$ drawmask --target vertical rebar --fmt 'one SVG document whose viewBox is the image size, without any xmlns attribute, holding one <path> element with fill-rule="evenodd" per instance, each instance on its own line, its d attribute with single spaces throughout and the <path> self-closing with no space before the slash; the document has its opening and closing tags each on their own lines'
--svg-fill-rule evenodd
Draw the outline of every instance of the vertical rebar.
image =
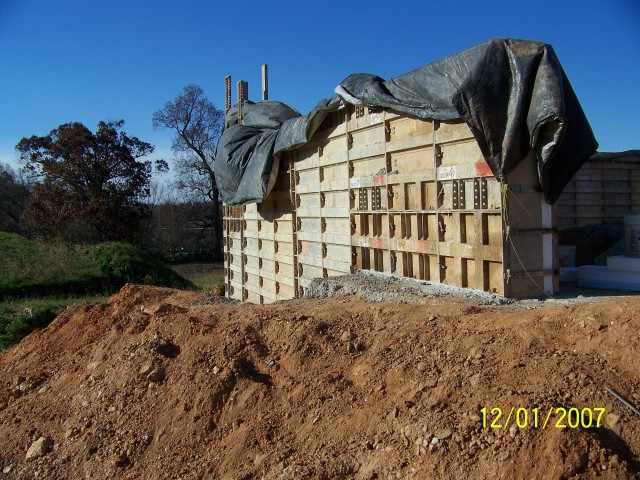
<svg viewBox="0 0 640 480">
<path fill-rule="evenodd" d="M 263 63 L 262 68 L 262 100 L 268 100 L 268 65 Z"/>
<path fill-rule="evenodd" d="M 238 124 L 241 125 L 243 117 L 242 112 L 243 103 L 248 99 L 248 82 L 240 80 L 237 85 L 238 95 Z"/>
<path fill-rule="evenodd" d="M 231 75 L 230 77 L 229 75 L 225 77 L 225 112 L 229 111 L 231 107 Z"/>
</svg>

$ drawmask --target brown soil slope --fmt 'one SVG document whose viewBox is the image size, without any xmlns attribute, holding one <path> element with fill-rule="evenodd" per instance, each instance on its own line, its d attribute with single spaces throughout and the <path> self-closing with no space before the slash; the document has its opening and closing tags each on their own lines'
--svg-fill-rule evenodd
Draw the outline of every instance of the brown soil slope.
<svg viewBox="0 0 640 480">
<path fill-rule="evenodd" d="M 180 478 L 265 479 L 348 478 L 637 478 L 640 464 L 640 419 L 603 390 L 609 385 L 637 405 L 640 401 L 640 297 L 526 310 L 505 306 L 478 306 L 467 300 L 422 298 L 422 304 L 366 303 L 356 296 L 299 301 L 269 306 L 208 304 L 200 294 L 128 285 L 105 305 L 83 305 L 68 309 L 45 330 L 33 333 L 12 350 L 0 356 L 0 469 L 2 478 Z M 554 410 L 545 429 L 541 427 L 551 407 L 577 407 L 587 423 L 589 408 L 606 408 L 600 428 L 554 428 L 572 421 Z M 513 406 L 515 413 L 505 428 L 482 427 L 481 408 L 490 410 L 499 407 L 505 412 L 495 425 L 503 425 Z M 520 429 L 515 420 L 519 406 L 528 411 L 528 419 L 520 411 Z M 534 407 L 539 407 L 538 429 L 534 427 Z"/>
</svg>

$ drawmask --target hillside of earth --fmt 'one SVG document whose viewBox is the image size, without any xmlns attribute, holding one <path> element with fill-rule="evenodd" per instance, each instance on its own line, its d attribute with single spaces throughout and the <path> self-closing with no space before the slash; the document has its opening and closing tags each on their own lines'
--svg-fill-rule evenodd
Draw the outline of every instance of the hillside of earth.
<svg viewBox="0 0 640 480">
<path fill-rule="evenodd" d="M 511 303 L 406 290 L 385 296 L 383 284 L 378 297 L 335 286 L 333 294 L 263 306 L 233 302 L 210 294 L 128 284 L 105 303 L 85 303 L 67 308 L 47 328 L 35 331 L 0 357 L 0 478 L 97 479 L 265 479 L 528 478 L 559 479 L 582 478 L 623 479 L 640 478 L 640 419 L 605 389 L 613 390 L 637 408 L 640 403 L 640 296 L 578 302 Z"/>
</svg>

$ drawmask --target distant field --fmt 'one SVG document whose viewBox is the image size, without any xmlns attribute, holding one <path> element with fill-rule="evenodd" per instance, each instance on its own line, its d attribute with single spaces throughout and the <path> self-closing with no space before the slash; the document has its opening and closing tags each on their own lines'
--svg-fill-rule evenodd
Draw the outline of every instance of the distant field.
<svg viewBox="0 0 640 480">
<path fill-rule="evenodd" d="M 213 285 L 224 283 L 224 269 L 222 263 L 212 263 L 210 264 L 191 264 L 171 265 L 170 268 L 179 275 L 194 284 L 199 289 L 205 291 L 210 291 Z"/>
</svg>

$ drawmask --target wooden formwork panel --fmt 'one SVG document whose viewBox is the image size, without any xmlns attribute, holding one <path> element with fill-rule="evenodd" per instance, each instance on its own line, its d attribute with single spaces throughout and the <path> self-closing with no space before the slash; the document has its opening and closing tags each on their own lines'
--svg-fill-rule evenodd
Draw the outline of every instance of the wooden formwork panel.
<svg viewBox="0 0 640 480">
<path fill-rule="evenodd" d="M 389 173 L 401 174 L 404 173 L 421 172 L 434 169 L 434 151 L 433 147 L 428 147 L 421 146 L 413 148 L 396 151 L 390 150 L 387 155 L 388 159 Z"/>
<path fill-rule="evenodd" d="M 351 219 L 353 253 L 357 268 L 381 271 L 409 277 L 472 288 L 492 289 L 504 293 L 504 282 L 498 282 L 493 264 L 500 265 L 500 279 L 502 279 L 502 238 L 500 186 L 493 178 L 468 127 L 464 123 L 442 124 L 388 114 L 385 120 L 386 140 L 386 169 L 380 170 L 382 166 L 378 157 L 359 158 L 352 171 L 360 176 L 351 179 L 352 194 Z M 374 168 L 368 171 L 360 167 L 370 165 Z"/>
<path fill-rule="evenodd" d="M 242 265 L 237 263 L 238 244 L 228 245 L 228 253 L 236 257 L 229 265 L 230 284 L 241 289 L 244 299 L 267 302 L 301 295 L 314 278 L 352 273 L 355 269 L 365 269 L 514 296 L 523 296 L 553 290 L 556 280 L 554 217 L 538 189 L 534 158 L 529 158 L 501 184 L 492 175 L 469 128 L 462 122 L 427 121 L 391 113 L 350 106 L 330 115 L 310 143 L 286 155 L 276 189 L 259 206 L 245 208 L 239 221 L 235 210 L 226 222 L 228 240 L 235 240 L 240 225 Z M 614 201 L 624 203 L 623 190 Z"/>
<path fill-rule="evenodd" d="M 504 294 L 511 288 L 506 272 L 513 269 L 516 294 L 541 293 L 538 285 L 521 286 L 518 274 L 524 269 L 532 269 L 542 277 L 541 285 L 547 288 L 555 273 L 526 257 L 519 269 L 504 264 L 505 237 L 503 233 L 503 187 L 494 178 L 466 124 L 461 122 L 441 123 L 388 115 L 386 121 L 387 142 L 385 152 L 387 162 L 386 171 L 379 171 L 380 161 L 377 157 L 358 159 L 352 170 L 358 174 L 351 182 L 353 200 L 351 205 L 353 254 L 358 268 L 370 269 Z M 520 190 L 529 191 L 536 179 L 532 172 L 520 173 L 512 177 L 520 200 L 525 205 L 533 204 L 528 213 L 534 225 L 540 226 L 543 217 L 540 192 L 536 192 L 530 197 L 520 195 Z M 512 230 L 533 229 L 531 222 L 519 218 L 520 213 L 513 209 L 515 220 Z M 543 251 L 540 245 L 548 243 L 544 236 L 552 237 L 551 224 L 543 235 L 540 230 L 535 234 L 537 251 Z M 513 254 L 531 247 L 525 241 L 509 241 L 509 247 Z M 373 165 L 373 169 L 368 172 L 361 166 Z"/>
<path fill-rule="evenodd" d="M 556 213 L 553 207 L 545 202 L 542 194 L 537 187 L 536 178 L 536 165 L 534 160 L 520 163 L 508 177 L 507 191 L 504 197 L 503 231 L 506 237 L 503 263 L 508 295 L 513 297 L 528 296 L 558 290 L 558 267 L 556 224 Z"/>
<path fill-rule="evenodd" d="M 590 194 L 584 194 L 580 195 L 580 200 L 582 205 L 590 205 L 603 206 L 605 211 L 611 206 L 627 206 L 629 203 L 631 188 L 627 183 L 627 188 L 619 188 L 615 190 L 606 190 L 602 193 Z"/>
<path fill-rule="evenodd" d="M 252 204 L 241 207 L 224 207 L 225 237 L 225 251 L 230 277 L 228 281 L 229 297 L 256 303 L 268 303 L 295 296 L 294 253 L 294 212 L 291 193 L 291 180 L 289 160 L 285 156 L 281 162 L 279 173 L 274 188 L 269 196 L 259 204 Z"/>
<path fill-rule="evenodd" d="M 296 191 L 296 217 L 301 218 L 317 216 L 321 203 L 321 197 L 319 192 L 315 192 L 305 193 Z"/>
<path fill-rule="evenodd" d="M 435 141 L 439 144 L 455 143 L 463 141 L 468 141 L 474 138 L 472 133 L 466 124 L 460 120 L 461 121 L 442 122 L 438 123 L 435 135 Z M 469 162 L 474 161 L 471 158 Z"/>
<path fill-rule="evenodd" d="M 296 157 L 294 178 L 295 200 L 296 272 L 299 286 L 303 292 L 314 278 L 346 274 L 351 272 L 351 258 L 349 210 L 352 202 L 349 191 L 350 179 L 354 166 L 349 160 L 349 152 L 362 148 L 366 150 L 374 143 L 384 143 L 384 134 L 377 140 L 363 132 L 355 137 L 348 135 L 343 116 L 333 127 L 325 129 L 314 136 L 313 143 L 305 147 L 303 155 Z M 369 120 L 361 125 L 372 131 L 376 127 Z M 384 155 L 379 155 L 381 166 L 385 164 Z"/>
<path fill-rule="evenodd" d="M 324 192 L 340 190 L 348 190 L 349 186 L 349 173 L 348 166 L 345 162 L 340 164 L 335 164 L 327 166 L 322 166 L 319 168 L 320 186 L 320 191 Z"/>
<path fill-rule="evenodd" d="M 258 275 L 262 265 L 261 260 L 258 256 L 253 256 L 250 252 L 245 251 L 243 255 L 244 269 L 245 272 L 249 272 L 253 274 Z"/>
<path fill-rule="evenodd" d="M 347 123 L 347 131 L 351 132 L 367 128 L 382 123 L 384 117 L 381 111 L 374 112 L 372 111 L 365 111 L 364 107 L 360 107 L 360 112 L 353 108 L 348 108 L 343 111 L 343 113 L 337 113 L 340 117 L 339 121 L 342 123 L 346 117 Z"/>
<path fill-rule="evenodd" d="M 409 137 L 424 136 L 429 137 L 433 132 L 433 122 L 417 122 L 412 118 L 390 114 L 387 114 L 388 136 L 389 143 Z"/>
<path fill-rule="evenodd" d="M 282 285 L 289 287 L 294 291 L 295 287 L 295 269 L 293 263 L 287 263 L 277 262 L 278 266 L 275 275 L 275 280 Z"/>
<path fill-rule="evenodd" d="M 341 190 L 339 191 L 333 191 L 323 192 L 319 195 L 320 199 L 320 207 L 322 208 L 325 217 L 332 216 L 327 214 L 334 212 L 340 212 L 349 206 L 350 203 L 349 190 Z M 334 215 L 339 218 L 343 218 L 343 215 Z"/>
<path fill-rule="evenodd" d="M 299 173 L 302 171 L 313 171 L 318 168 L 319 160 L 318 149 L 317 145 L 313 145 L 309 146 L 304 146 L 299 148 L 296 152 L 296 171 L 294 175 L 297 183 L 299 183 L 301 178 Z M 317 181 L 318 178 L 312 177 L 312 181 Z"/>
<path fill-rule="evenodd" d="M 306 289 L 314 278 L 324 278 L 324 272 L 322 266 L 315 265 L 308 261 L 309 259 L 304 256 L 299 256 L 298 273 L 299 276 L 298 281 L 300 286 Z"/>
<path fill-rule="evenodd" d="M 640 162 L 631 158 L 627 160 L 621 159 L 617 160 L 601 159 L 596 157 L 589 160 L 575 175 L 558 200 L 558 225 L 560 229 L 598 224 L 614 221 L 622 221 L 625 215 L 636 211 L 640 202 Z"/>
<path fill-rule="evenodd" d="M 385 155 L 380 155 L 378 156 L 361 158 L 357 159 L 352 159 L 349 164 L 350 168 L 350 178 L 368 177 L 371 176 L 371 172 L 386 172 L 387 159 Z"/>
<path fill-rule="evenodd" d="M 277 260 L 261 257 L 258 260 L 259 275 L 269 278 L 275 279 L 276 273 L 276 264 L 278 264 Z"/>
<path fill-rule="evenodd" d="M 225 207 L 223 213 L 223 223 L 225 235 L 225 274 L 226 294 L 231 298 L 242 300 L 243 275 L 242 258 L 243 226 L 243 216 L 244 212 L 242 207 Z"/>
<path fill-rule="evenodd" d="M 274 220 L 274 240 L 284 242 L 291 241 L 291 236 L 293 233 L 293 229 L 292 220 L 291 216 L 286 216 L 289 218 L 284 218 L 282 216 L 279 220 Z"/>
</svg>

